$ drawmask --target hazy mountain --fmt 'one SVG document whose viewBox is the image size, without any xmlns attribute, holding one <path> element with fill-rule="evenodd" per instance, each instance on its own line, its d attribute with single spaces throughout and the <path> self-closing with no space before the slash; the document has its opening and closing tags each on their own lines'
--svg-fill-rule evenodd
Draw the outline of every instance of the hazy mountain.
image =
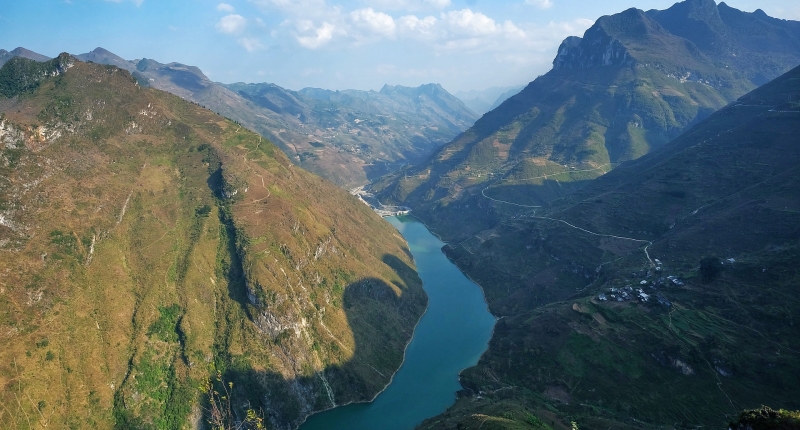
<svg viewBox="0 0 800 430">
<path fill-rule="evenodd" d="M 20 57 L 40 62 L 50 60 L 50 58 L 46 56 L 37 53 L 21 47 L 19 47 L 9 52 L 4 49 L 0 49 L 0 67 L 12 58 L 19 56 Z"/>
<path fill-rule="evenodd" d="M 496 86 L 481 90 L 459 91 L 455 93 L 455 96 L 464 102 L 467 107 L 479 115 L 481 115 L 493 109 L 507 99 L 520 91 L 525 86 L 497 87 Z"/>
<path fill-rule="evenodd" d="M 13 407 L 0 412 L 0 427 L 188 428 L 205 421 L 204 397 L 198 387 L 208 381 L 229 400 L 238 418 L 248 406 L 263 415 L 269 428 L 293 429 L 310 413 L 339 404 L 369 400 L 383 388 L 402 361 L 404 349 L 427 302 L 405 243 L 394 228 L 354 197 L 333 184 L 295 166 L 273 143 L 212 112 L 163 91 L 142 87 L 127 71 L 112 66 L 84 63 L 65 54 L 41 64 L 17 56 L 0 68 L 0 297 L 0 400 Z M 183 74 L 181 65 L 157 72 L 174 82 Z M 142 76 L 159 76 L 146 61 Z"/>
<path fill-rule="evenodd" d="M 800 23 L 769 18 L 763 12 L 745 13 L 709 0 L 688 0 L 665 11 L 644 12 L 633 8 L 618 14 L 601 17 L 582 37 L 568 37 L 560 46 L 551 71 L 530 83 L 527 87 L 478 120 L 468 131 L 437 151 L 428 161 L 382 181 L 377 187 L 384 199 L 408 204 L 434 228 L 454 228 L 453 233 L 469 233 L 492 227 L 500 215 L 486 208 L 484 195 L 532 206 L 542 205 L 569 193 L 623 161 L 635 159 L 655 150 L 700 120 L 764 81 L 800 63 Z"/>
<path fill-rule="evenodd" d="M 800 274 L 800 133 L 800 66 L 730 104 L 664 146 L 589 183 L 583 189 L 544 208 L 536 209 L 486 201 L 512 215 L 489 230 L 450 241 L 444 251 L 484 288 L 491 311 L 500 317 L 489 349 L 476 367 L 462 372 L 462 384 L 482 397 L 464 396 L 450 411 L 423 424 L 422 428 L 467 428 L 478 415 L 485 421 L 508 419 L 550 423 L 568 416 L 583 428 L 655 428 L 663 426 L 722 428 L 743 409 L 767 404 L 790 410 L 800 409 L 800 386 L 796 383 L 800 368 L 798 350 L 800 301 L 795 300 Z"/>
<path fill-rule="evenodd" d="M 163 64 L 150 59 L 126 61 L 100 47 L 89 53 L 78 55 L 79 59 L 118 66 L 132 72 L 140 83 L 167 91 L 202 105 L 270 138 L 297 164 L 343 186 L 360 184 L 409 162 L 418 162 L 425 159 L 431 152 L 471 126 L 477 117 L 461 102 L 435 83 L 415 88 L 385 86 L 381 91 L 334 91 L 315 89 L 292 91 L 268 83 L 254 84 L 237 83 L 228 85 L 212 82 L 196 67 L 175 63 Z"/>
<path fill-rule="evenodd" d="M 298 91 L 290 91 L 273 84 L 248 84 L 238 83 L 225 86 L 277 119 L 268 129 L 263 121 L 253 123 L 287 144 L 287 153 L 295 155 L 301 165 L 343 184 L 354 184 L 387 172 L 407 162 L 423 159 L 435 149 L 470 126 L 476 117 L 458 100 L 437 84 L 428 84 L 416 88 L 385 86 L 379 92 L 350 90 L 337 91 L 309 88 Z"/>
<path fill-rule="evenodd" d="M 78 55 L 74 56 L 81 61 L 112 65 L 126 70 L 132 73 L 136 71 L 136 66 L 135 62 L 128 61 L 104 49 L 104 48 L 99 47 L 88 53 Z"/>
<path fill-rule="evenodd" d="M 503 103 L 504 101 L 517 94 L 526 86 L 516 86 L 510 88 L 505 92 L 499 95 L 495 100 L 487 111 L 487 112 L 493 110 Z"/>
</svg>

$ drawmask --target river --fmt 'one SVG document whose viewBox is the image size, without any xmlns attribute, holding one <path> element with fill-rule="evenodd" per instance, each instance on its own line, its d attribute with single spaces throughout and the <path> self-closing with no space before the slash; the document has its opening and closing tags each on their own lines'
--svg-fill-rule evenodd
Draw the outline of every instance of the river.
<svg viewBox="0 0 800 430">
<path fill-rule="evenodd" d="M 405 351 L 405 360 L 388 387 L 372 402 L 339 407 L 311 416 L 299 430 L 411 430 L 424 419 L 437 415 L 453 404 L 459 389 L 458 374 L 462 369 L 475 365 L 487 347 L 495 322 L 494 317 L 489 313 L 481 289 L 464 275 L 441 251 L 443 243 L 430 233 L 422 223 L 410 217 L 386 218 L 407 240 L 429 301 L 428 308 L 416 328 L 412 340 Z"/>
</svg>

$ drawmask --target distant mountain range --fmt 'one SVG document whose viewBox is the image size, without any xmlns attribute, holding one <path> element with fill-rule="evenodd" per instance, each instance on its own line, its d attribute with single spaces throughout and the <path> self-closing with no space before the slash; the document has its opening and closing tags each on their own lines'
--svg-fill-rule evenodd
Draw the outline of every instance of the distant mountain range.
<svg viewBox="0 0 800 430">
<path fill-rule="evenodd" d="M 40 62 L 49 60 L 50 58 L 46 56 L 39 54 L 21 47 L 19 47 L 9 52 L 4 49 L 0 49 L 0 67 L 12 58 L 16 57 L 20 57 Z"/>
<path fill-rule="evenodd" d="M 353 90 L 333 91 L 311 88 L 295 91 L 288 90 L 273 84 L 222 84 L 209 80 L 199 68 L 178 63 L 163 64 L 151 59 L 126 60 L 101 47 L 87 53 L 75 56 L 82 61 L 111 65 L 127 70 L 143 85 L 167 91 L 211 109 L 271 139 L 297 164 L 342 186 L 360 185 L 409 163 L 423 161 L 433 150 L 449 141 L 472 125 L 479 116 L 437 84 L 429 84 L 414 88 L 387 85 L 378 92 Z M 47 57 L 22 48 L 11 51 L 0 50 L 0 66 L 15 55 L 43 62 Z"/>
<path fill-rule="evenodd" d="M 508 193 L 504 202 L 485 197 L 483 205 L 501 208 L 507 216 L 491 228 L 467 237 L 448 233 L 447 255 L 484 289 L 491 312 L 500 318 L 489 347 L 477 366 L 462 372 L 463 396 L 448 412 L 424 422 L 421 429 L 476 428 L 476 415 L 486 422 L 564 423 L 577 422 L 580 428 L 723 428 L 743 410 L 767 405 L 788 410 L 800 410 L 800 353 L 798 349 L 800 302 L 797 298 L 800 273 L 800 73 L 800 66 L 721 109 L 672 141 L 587 183 L 582 189 L 543 208 L 523 207 Z"/>
<path fill-rule="evenodd" d="M 482 90 L 460 91 L 456 92 L 455 96 L 462 100 L 466 106 L 478 114 L 481 115 L 496 108 L 503 102 L 523 89 L 524 85 L 519 86 L 501 87 L 492 87 Z"/>
<path fill-rule="evenodd" d="M 212 82 L 196 67 L 175 63 L 163 64 L 150 59 L 127 61 L 101 47 L 91 52 L 75 56 L 80 60 L 113 65 L 130 71 L 143 84 L 167 91 L 207 107 L 271 139 L 296 163 L 342 186 L 358 185 L 409 162 L 420 162 L 434 150 L 471 126 L 478 117 L 463 104 L 437 84 L 430 84 L 415 88 L 386 86 L 380 91 L 332 91 L 310 88 L 293 92 L 273 84 L 249 84 L 239 83 L 228 85 Z"/>
<path fill-rule="evenodd" d="M 687 0 L 664 11 L 630 9 L 615 15 L 601 17 L 582 37 L 569 37 L 560 45 L 552 70 L 484 116 L 457 139 L 436 151 L 429 160 L 383 180 L 375 186 L 383 200 L 409 205 L 427 221 L 459 234 L 469 234 L 492 226 L 500 218 L 485 205 L 485 194 L 499 199 L 514 198 L 517 203 L 533 206 L 543 205 L 574 190 L 622 162 L 635 159 L 655 150 L 716 110 L 764 82 L 800 63 L 800 23 L 772 18 L 759 11 L 746 13 L 709 0 Z"/>
</svg>

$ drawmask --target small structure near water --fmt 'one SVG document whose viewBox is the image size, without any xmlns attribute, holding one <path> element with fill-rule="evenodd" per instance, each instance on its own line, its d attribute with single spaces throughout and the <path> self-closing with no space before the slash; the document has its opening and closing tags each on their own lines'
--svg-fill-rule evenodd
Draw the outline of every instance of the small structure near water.
<svg viewBox="0 0 800 430">
<path fill-rule="evenodd" d="M 373 209 L 376 213 L 382 217 L 389 217 L 401 215 L 406 215 L 410 213 L 411 209 L 407 207 L 403 206 L 384 205 L 375 198 L 373 194 L 365 190 L 363 186 L 350 190 L 351 194 L 358 197 L 361 201 Z"/>
</svg>

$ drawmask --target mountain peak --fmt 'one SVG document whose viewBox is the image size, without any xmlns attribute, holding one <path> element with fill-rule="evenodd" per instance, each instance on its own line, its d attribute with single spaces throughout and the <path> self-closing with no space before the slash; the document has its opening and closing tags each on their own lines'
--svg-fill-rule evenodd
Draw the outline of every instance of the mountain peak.
<svg viewBox="0 0 800 430">
<path fill-rule="evenodd" d="M 132 63 L 101 47 L 98 47 L 88 53 L 82 54 L 76 56 L 80 61 L 91 62 L 102 64 L 110 64 L 129 71 L 129 72 L 133 72 L 135 69 Z"/>
<path fill-rule="evenodd" d="M 411 87 L 400 85 L 393 85 L 385 84 L 378 93 L 389 94 L 397 92 L 402 94 L 417 93 L 433 93 L 442 91 L 446 92 L 440 84 L 436 83 L 427 83 L 429 84 L 424 84 L 417 87 Z"/>
<path fill-rule="evenodd" d="M 18 47 L 10 52 L 13 56 L 17 56 L 29 59 L 40 62 L 50 60 L 50 57 L 40 54 L 22 47 Z"/>
<path fill-rule="evenodd" d="M 708 49 L 720 41 L 722 35 L 726 33 L 726 27 L 720 15 L 718 7 L 714 0 L 687 0 L 662 11 L 649 11 L 648 15 L 657 21 L 671 33 L 692 41 L 703 49 Z"/>
<path fill-rule="evenodd" d="M 620 18 L 630 22 L 636 20 L 636 9 L 630 9 L 620 14 L 601 17 L 596 23 L 585 32 L 583 38 L 572 36 L 565 39 L 560 46 L 556 57 L 553 62 L 554 70 L 571 69 L 588 69 L 612 65 L 632 65 L 636 62 L 622 42 L 611 34 L 616 33 L 620 26 L 617 22 Z"/>
<path fill-rule="evenodd" d="M 117 56 L 104 48 L 100 47 L 96 47 L 95 49 L 90 52 L 92 53 L 102 55 L 110 55 Z"/>
</svg>

